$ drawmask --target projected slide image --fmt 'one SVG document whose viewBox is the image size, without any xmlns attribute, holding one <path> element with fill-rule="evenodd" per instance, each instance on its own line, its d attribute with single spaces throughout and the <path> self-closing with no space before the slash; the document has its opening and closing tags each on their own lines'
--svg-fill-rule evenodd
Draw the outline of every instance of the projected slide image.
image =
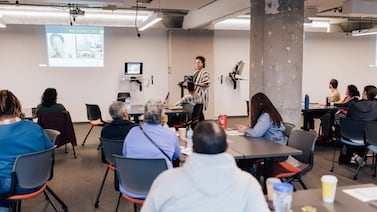
<svg viewBox="0 0 377 212">
<path fill-rule="evenodd" d="M 104 27 L 93 27 L 71 26 L 46 26 L 46 34 L 47 46 L 49 61 L 49 66 L 54 67 L 103 67 L 104 51 Z"/>
</svg>

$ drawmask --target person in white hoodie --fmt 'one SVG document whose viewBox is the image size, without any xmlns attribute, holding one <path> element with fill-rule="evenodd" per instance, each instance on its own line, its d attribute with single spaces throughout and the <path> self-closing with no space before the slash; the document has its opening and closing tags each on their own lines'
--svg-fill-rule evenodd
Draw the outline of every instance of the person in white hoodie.
<svg viewBox="0 0 377 212">
<path fill-rule="evenodd" d="M 266 211 L 270 211 L 259 183 L 252 175 L 238 168 L 233 157 L 229 154 L 225 152 L 227 148 L 226 135 L 223 129 L 214 122 L 203 121 L 198 124 L 194 130 L 193 139 L 193 153 L 187 159 L 183 167 L 171 169 L 163 172 L 155 179 L 144 203 L 141 209 L 142 212 L 148 212 L 161 211 L 165 212 L 188 211 L 192 212 L 199 211 L 245 211 L 249 212 L 254 211 L 262 212 Z"/>
</svg>

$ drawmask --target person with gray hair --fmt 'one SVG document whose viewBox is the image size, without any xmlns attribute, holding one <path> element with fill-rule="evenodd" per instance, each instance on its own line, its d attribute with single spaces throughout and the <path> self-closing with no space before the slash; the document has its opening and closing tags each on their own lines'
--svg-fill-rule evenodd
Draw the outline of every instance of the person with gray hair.
<svg viewBox="0 0 377 212">
<path fill-rule="evenodd" d="M 109 107 L 109 113 L 113 120 L 109 123 L 104 126 L 101 131 L 101 137 L 103 138 L 117 140 L 124 140 L 131 128 L 138 125 L 128 120 L 130 119 L 129 118 L 126 106 L 124 102 L 114 101 Z"/>
<path fill-rule="evenodd" d="M 173 168 L 172 161 L 180 158 L 180 147 L 178 139 L 175 133 L 169 129 L 162 126 L 161 125 L 164 112 L 162 101 L 151 99 L 145 104 L 144 113 L 144 123 L 139 127 L 132 128 L 125 139 L 123 146 L 123 156 L 135 158 L 165 158 L 168 168 Z M 126 190 L 120 186 L 120 192 L 124 193 L 134 198 L 139 198 L 144 199 L 146 195 L 138 195 Z"/>
<path fill-rule="evenodd" d="M 217 123 L 208 121 L 203 121 L 198 124 L 194 130 L 193 139 L 193 153 L 186 160 L 183 167 L 173 169 L 162 172 L 154 181 L 146 199 L 141 209 L 142 212 L 173 211 L 245 211 L 245 212 L 256 211 L 261 212 L 270 211 L 266 202 L 263 192 L 259 183 L 252 175 L 238 168 L 233 157 L 229 154 L 225 152 L 227 148 L 226 135 L 224 131 Z"/>
</svg>

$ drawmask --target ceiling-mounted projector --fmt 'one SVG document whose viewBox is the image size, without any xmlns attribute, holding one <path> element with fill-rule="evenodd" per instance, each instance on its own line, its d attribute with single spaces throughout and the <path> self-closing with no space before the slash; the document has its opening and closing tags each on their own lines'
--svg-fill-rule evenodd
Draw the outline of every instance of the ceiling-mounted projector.
<svg viewBox="0 0 377 212">
<path fill-rule="evenodd" d="M 70 11 L 70 15 L 79 16 L 84 16 L 85 15 L 85 11 L 84 11 L 79 8 L 74 8 L 76 9 L 71 9 Z"/>
</svg>

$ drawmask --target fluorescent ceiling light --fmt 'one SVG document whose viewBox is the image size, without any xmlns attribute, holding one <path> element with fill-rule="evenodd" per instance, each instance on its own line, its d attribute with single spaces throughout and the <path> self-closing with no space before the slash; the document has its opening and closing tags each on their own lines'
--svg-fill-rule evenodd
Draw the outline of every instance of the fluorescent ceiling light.
<svg viewBox="0 0 377 212">
<path fill-rule="evenodd" d="M 156 12 L 154 13 L 147 18 L 140 26 L 139 30 L 142 31 L 150 27 L 161 20 L 162 20 L 162 12 Z"/>
<path fill-rule="evenodd" d="M 0 14 L 0 28 L 6 28 L 6 25 L 4 21 L 1 17 L 3 16 Z"/>
<path fill-rule="evenodd" d="M 377 28 L 370 28 L 372 29 L 368 29 L 356 30 L 352 31 L 352 36 L 357 36 L 372 35 L 377 34 Z"/>
<path fill-rule="evenodd" d="M 22 24 L 45 25 L 70 25 L 70 15 L 68 9 L 61 8 L 32 6 L 6 6 L 0 5 L 0 14 L 2 14 L 2 20 L 8 24 Z M 115 11 L 110 11 L 92 8 L 84 8 L 85 15 L 79 16 L 75 22 L 75 25 L 107 26 L 126 27 L 135 27 L 135 20 L 136 10 L 123 10 L 119 9 Z M 138 24 L 140 24 L 152 14 L 154 13 L 150 11 L 138 11 Z"/>
<path fill-rule="evenodd" d="M 327 21 L 317 21 L 313 20 L 311 23 L 305 23 L 304 21 L 304 28 L 316 28 L 321 29 L 321 28 L 326 30 L 326 32 L 330 32 L 330 23 Z"/>
</svg>

